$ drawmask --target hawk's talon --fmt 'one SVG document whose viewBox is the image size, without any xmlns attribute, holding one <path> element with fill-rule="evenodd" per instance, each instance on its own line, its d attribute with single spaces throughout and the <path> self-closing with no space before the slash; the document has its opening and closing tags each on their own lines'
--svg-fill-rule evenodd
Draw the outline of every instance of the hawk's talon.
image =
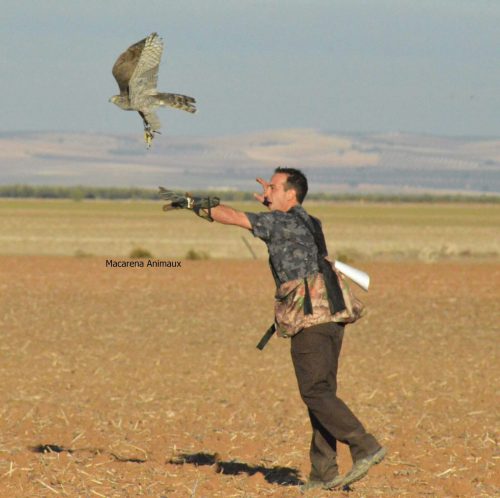
<svg viewBox="0 0 500 498">
<path fill-rule="evenodd" d="M 151 146 L 152 141 L 154 137 L 153 132 L 151 132 L 149 126 L 147 129 L 145 126 L 144 137 L 148 150 Z"/>
</svg>

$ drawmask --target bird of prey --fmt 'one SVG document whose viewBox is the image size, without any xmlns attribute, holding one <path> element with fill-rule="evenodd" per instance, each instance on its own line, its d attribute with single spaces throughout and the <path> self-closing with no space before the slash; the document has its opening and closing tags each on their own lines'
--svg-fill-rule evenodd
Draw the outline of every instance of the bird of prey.
<svg viewBox="0 0 500 498">
<path fill-rule="evenodd" d="M 114 103 L 123 110 L 136 110 L 143 119 L 145 143 L 149 149 L 155 133 L 159 133 L 161 124 L 155 110 L 159 106 L 169 106 L 192 113 L 196 112 L 195 99 L 188 96 L 170 93 L 160 93 L 157 89 L 158 72 L 163 49 L 163 41 L 155 32 L 146 38 L 132 45 L 118 57 L 112 69 L 112 73 L 118 84 L 121 93 L 110 98 L 110 102 Z"/>
</svg>

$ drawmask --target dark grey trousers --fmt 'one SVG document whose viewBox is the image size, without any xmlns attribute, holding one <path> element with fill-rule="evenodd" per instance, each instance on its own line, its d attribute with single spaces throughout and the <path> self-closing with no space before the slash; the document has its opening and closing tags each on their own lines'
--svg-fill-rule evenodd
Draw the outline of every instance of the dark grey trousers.
<svg viewBox="0 0 500 498">
<path fill-rule="evenodd" d="M 291 354 L 301 396 L 308 408 L 313 432 L 310 450 L 311 468 L 310 479 L 327 481 L 333 479 L 338 473 L 336 458 L 336 441 L 348 444 L 353 461 L 369 456 L 381 448 L 374 436 L 366 432 L 362 424 L 343 401 L 336 395 L 338 361 L 344 333 L 344 325 L 331 322 L 307 328 L 291 338 Z"/>
</svg>

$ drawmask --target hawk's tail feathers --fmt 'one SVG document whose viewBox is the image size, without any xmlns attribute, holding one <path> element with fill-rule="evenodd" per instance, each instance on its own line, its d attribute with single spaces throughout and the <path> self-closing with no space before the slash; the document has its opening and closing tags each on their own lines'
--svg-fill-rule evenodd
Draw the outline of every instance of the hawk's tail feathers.
<svg viewBox="0 0 500 498">
<path fill-rule="evenodd" d="M 191 97 L 183 95 L 178 94 L 166 93 L 158 93 L 156 96 L 159 105 L 169 106 L 186 111 L 192 113 L 196 112 L 195 99 Z"/>
</svg>

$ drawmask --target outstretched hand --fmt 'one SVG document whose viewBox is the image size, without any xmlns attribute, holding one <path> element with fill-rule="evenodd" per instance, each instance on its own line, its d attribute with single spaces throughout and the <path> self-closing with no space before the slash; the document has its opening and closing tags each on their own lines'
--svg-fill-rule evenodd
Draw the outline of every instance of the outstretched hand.
<svg viewBox="0 0 500 498">
<path fill-rule="evenodd" d="M 265 193 L 269 185 L 270 184 L 263 179 L 259 177 L 260 178 L 256 178 L 256 180 L 262 187 L 264 192 L 261 194 L 254 193 L 254 198 L 260 202 L 261 203 L 265 203 Z"/>
</svg>

